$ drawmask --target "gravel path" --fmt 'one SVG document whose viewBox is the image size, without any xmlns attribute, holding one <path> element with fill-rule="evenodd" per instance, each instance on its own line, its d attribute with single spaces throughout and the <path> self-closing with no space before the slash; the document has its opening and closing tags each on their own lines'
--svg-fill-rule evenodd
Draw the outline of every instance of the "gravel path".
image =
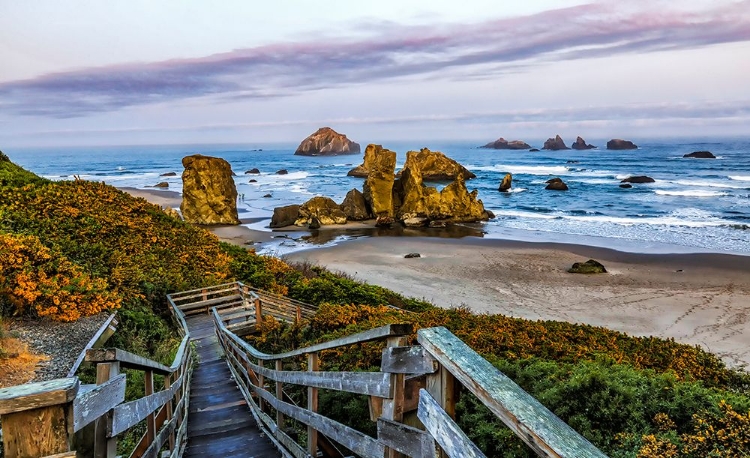
<svg viewBox="0 0 750 458">
<path fill-rule="evenodd" d="M 33 381 L 43 381 L 65 377 L 80 353 L 99 328 L 109 316 L 108 312 L 80 319 L 74 322 L 64 323 L 44 319 L 38 320 L 22 319 L 10 321 L 10 331 L 16 334 L 23 341 L 27 343 L 33 352 L 49 356 L 49 360 L 41 363 L 38 367 Z"/>
</svg>

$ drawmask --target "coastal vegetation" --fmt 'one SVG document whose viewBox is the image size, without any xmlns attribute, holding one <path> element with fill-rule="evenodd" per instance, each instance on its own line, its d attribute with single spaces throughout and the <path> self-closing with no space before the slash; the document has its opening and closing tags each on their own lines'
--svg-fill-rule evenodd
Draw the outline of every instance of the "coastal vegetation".
<svg viewBox="0 0 750 458">
<path fill-rule="evenodd" d="M 500 315 L 478 315 L 465 308 L 447 310 L 310 265 L 293 265 L 275 257 L 259 256 L 244 248 L 223 243 L 209 232 L 169 216 L 158 207 L 104 184 L 77 180 L 56 182 L 45 180 L 17 166 L 0 154 L 0 317 L 28 316 L 68 322 L 106 310 L 119 310 L 120 324 L 113 345 L 168 362 L 176 342 L 169 323 L 165 293 L 236 280 L 319 306 L 315 317 L 296 326 L 267 319 L 252 343 L 265 351 L 274 352 L 315 343 L 391 323 L 411 322 L 416 329 L 444 325 L 611 457 L 736 457 L 750 454 L 750 375 L 727 368 L 718 357 L 697 347 L 652 337 L 637 338 L 603 328 L 560 322 L 523 320 Z M 489 456 L 531 456 L 522 443 L 474 398 L 464 392 L 458 405 L 458 422 Z M 321 370 L 370 370 L 379 366 L 380 350 L 376 345 L 365 344 L 346 352 L 333 350 L 321 353 Z M 343 394 L 321 396 L 321 410 L 363 431 L 372 432 L 366 400 Z"/>
</svg>

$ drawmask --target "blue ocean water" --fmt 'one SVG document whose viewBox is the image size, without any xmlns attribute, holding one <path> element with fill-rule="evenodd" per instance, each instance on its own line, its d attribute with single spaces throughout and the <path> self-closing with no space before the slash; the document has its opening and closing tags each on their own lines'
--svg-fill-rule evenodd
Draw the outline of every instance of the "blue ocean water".
<svg viewBox="0 0 750 458">
<path fill-rule="evenodd" d="M 750 140 L 677 142 L 670 140 L 637 141 L 639 150 L 611 151 L 605 149 L 606 140 L 590 140 L 601 148 L 587 151 L 543 151 L 537 152 L 479 149 L 476 144 L 464 142 L 386 142 L 382 145 L 398 153 L 398 168 L 403 165 L 406 151 L 427 147 L 444 152 L 474 172 L 478 177 L 466 183 L 469 189 L 477 189 L 486 207 L 496 214 L 495 219 L 480 226 L 486 237 L 579 243 L 646 252 L 684 252 L 699 251 L 726 252 L 750 255 Z M 340 202 L 351 188 L 362 188 L 362 179 L 345 176 L 349 169 L 362 162 L 361 155 L 326 157 L 293 156 L 296 145 L 228 145 L 25 148 L 5 150 L 12 160 L 35 173 L 53 179 L 72 179 L 73 175 L 122 187 L 146 188 L 160 181 L 168 181 L 172 191 L 181 191 L 182 156 L 198 153 L 221 157 L 229 161 L 235 171 L 238 193 L 245 197 L 239 201 L 240 218 L 264 218 L 252 228 L 266 228 L 274 207 L 303 202 L 316 195 L 328 196 Z M 657 181 L 651 184 L 634 184 L 632 189 L 619 188 L 620 180 L 631 175 L 648 175 Z M 546 191 L 544 182 L 551 177 L 561 177 L 571 188 L 566 192 Z M 513 192 L 501 193 L 496 189 L 505 173 L 513 173 Z M 709 149 L 718 159 L 684 159 L 683 154 Z M 261 175 L 244 175 L 245 170 L 258 167 Z M 177 172 L 177 177 L 159 177 L 165 172 Z M 288 175 L 276 175 L 278 169 L 288 169 Z"/>
</svg>

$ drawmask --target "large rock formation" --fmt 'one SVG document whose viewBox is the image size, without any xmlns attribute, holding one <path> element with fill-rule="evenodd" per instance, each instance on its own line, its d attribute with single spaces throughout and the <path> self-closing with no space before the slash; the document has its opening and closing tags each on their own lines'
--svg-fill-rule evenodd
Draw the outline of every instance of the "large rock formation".
<svg viewBox="0 0 750 458">
<path fill-rule="evenodd" d="M 589 144 L 587 144 L 583 138 L 579 136 L 578 136 L 575 142 L 571 145 L 573 150 L 585 150 L 598 148 L 596 146 Z"/>
<path fill-rule="evenodd" d="M 326 197 L 316 196 L 309 200 L 300 207 L 298 217 L 294 224 L 297 226 L 306 226 L 317 220 L 321 225 L 345 224 L 347 220 L 346 216 L 339 206 L 330 198 Z"/>
<path fill-rule="evenodd" d="M 507 192 L 512 186 L 512 174 L 508 173 L 504 176 L 504 177 L 499 186 L 499 191 L 502 192 Z"/>
<path fill-rule="evenodd" d="M 400 204 L 397 213 L 397 219 L 401 221 L 415 221 L 427 223 L 432 220 L 475 221 L 490 219 L 484 208 L 482 201 L 477 198 L 478 191 L 468 192 L 463 175 L 459 173 L 453 182 L 438 192 L 436 188 L 423 186 L 422 165 L 419 153 L 413 151 L 408 153 L 406 163 L 398 184 L 395 188 L 399 196 Z"/>
<path fill-rule="evenodd" d="M 485 148 L 496 149 L 519 150 L 527 150 L 532 147 L 528 144 L 519 140 L 510 141 L 510 142 L 501 137 L 495 141 L 487 144 L 482 147 Z"/>
<path fill-rule="evenodd" d="M 421 172 L 421 176 L 424 181 L 450 181 L 454 180 L 460 175 L 466 180 L 471 179 L 477 176 L 471 172 L 456 161 L 448 157 L 440 151 L 432 151 L 427 148 L 422 148 L 419 152 L 413 151 L 407 152 L 407 161 L 411 155 L 412 161 L 418 165 Z M 399 177 L 403 172 L 403 170 L 399 172 Z"/>
<path fill-rule="evenodd" d="M 376 161 L 376 155 L 383 149 L 381 145 L 370 144 L 365 148 L 363 163 L 360 165 L 350 170 L 346 175 L 362 178 L 366 178 L 368 175 L 373 163 Z"/>
<path fill-rule="evenodd" d="M 294 224 L 299 216 L 300 205 L 295 205 L 297 204 L 274 208 L 274 212 L 271 220 L 270 227 L 273 228 L 286 227 Z"/>
<path fill-rule="evenodd" d="M 637 149 L 638 147 L 631 141 L 619 139 L 613 139 L 607 142 L 607 150 L 622 150 Z"/>
<path fill-rule="evenodd" d="M 370 219 L 372 216 L 368 209 L 364 196 L 358 189 L 352 189 L 347 194 L 340 207 L 342 211 L 350 221 L 358 221 Z"/>
<path fill-rule="evenodd" d="M 340 134 L 328 127 L 324 127 L 319 129 L 314 133 L 303 140 L 295 152 L 294 155 L 313 156 L 328 156 L 352 154 L 356 154 L 360 153 L 360 145 L 348 139 L 346 135 Z"/>
<path fill-rule="evenodd" d="M 365 200 L 373 215 L 377 218 L 384 216 L 393 217 L 394 213 L 393 196 L 393 188 L 395 177 L 396 153 L 387 149 L 383 148 L 379 145 L 368 145 L 373 147 L 373 153 L 371 161 L 369 165 L 369 172 L 363 186 L 363 192 Z"/>
<path fill-rule="evenodd" d="M 569 149 L 565 144 L 562 138 L 558 135 L 554 138 L 548 138 L 545 142 L 543 148 L 545 150 L 551 150 L 555 151 L 560 150 L 565 150 Z"/>
<path fill-rule="evenodd" d="M 190 223 L 210 225 L 217 224 L 240 224 L 236 208 L 237 192 L 232 176 L 231 165 L 224 159 L 195 154 L 191 156 L 184 157 L 182 162 L 185 169 L 182 175 L 183 185 L 183 197 L 180 209 L 185 221 Z"/>
<path fill-rule="evenodd" d="M 697 151 L 687 154 L 686 154 L 682 157 L 687 158 L 693 158 L 710 159 L 714 159 L 717 157 L 709 151 Z"/>
</svg>

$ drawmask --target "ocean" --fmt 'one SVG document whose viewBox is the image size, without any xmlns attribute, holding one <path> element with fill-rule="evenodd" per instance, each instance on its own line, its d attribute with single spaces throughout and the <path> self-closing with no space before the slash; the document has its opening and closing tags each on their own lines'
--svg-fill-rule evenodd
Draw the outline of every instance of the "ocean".
<svg viewBox="0 0 750 458">
<path fill-rule="evenodd" d="M 750 139 L 716 141 L 634 140 L 639 146 L 638 150 L 606 151 L 606 139 L 586 139 L 600 148 L 586 151 L 567 150 L 538 152 L 482 149 L 475 142 L 386 142 L 382 145 L 398 153 L 398 169 L 404 164 L 406 151 L 425 147 L 443 152 L 475 173 L 478 177 L 467 182 L 468 189 L 477 189 L 485 207 L 495 212 L 496 218 L 486 223 L 467 225 L 468 234 L 516 240 L 573 243 L 649 253 L 690 252 L 711 252 L 750 255 Z M 120 187 L 145 188 L 166 180 L 171 191 L 181 192 L 182 157 L 197 153 L 225 158 L 233 166 L 238 193 L 240 218 L 254 220 L 250 228 L 271 231 L 267 227 L 275 207 L 303 203 L 313 196 L 324 195 L 340 202 L 351 188 L 362 188 L 362 179 L 345 176 L 349 170 L 362 162 L 362 155 L 323 157 L 293 156 L 296 144 L 255 144 L 247 145 L 137 146 L 32 148 L 5 149 L 5 153 L 15 162 L 33 172 L 53 180 L 73 179 L 74 175 Z M 634 184 L 631 189 L 619 188 L 620 180 L 632 175 L 647 175 L 657 180 L 650 184 Z M 558 176 L 570 186 L 567 192 L 545 191 L 545 180 Z M 506 173 L 513 173 L 513 192 L 498 193 L 499 184 Z M 711 151 L 717 159 L 682 158 L 684 154 L 703 150 Z M 310 245 L 300 238 L 290 249 L 306 248 Z M 258 167 L 261 175 L 246 175 L 244 171 Z M 341 233 L 332 243 L 352 237 Z M 160 177 L 166 172 L 177 172 L 175 177 Z M 276 175 L 279 169 L 287 169 L 288 175 Z M 447 183 L 435 183 L 438 189 Z"/>
</svg>

